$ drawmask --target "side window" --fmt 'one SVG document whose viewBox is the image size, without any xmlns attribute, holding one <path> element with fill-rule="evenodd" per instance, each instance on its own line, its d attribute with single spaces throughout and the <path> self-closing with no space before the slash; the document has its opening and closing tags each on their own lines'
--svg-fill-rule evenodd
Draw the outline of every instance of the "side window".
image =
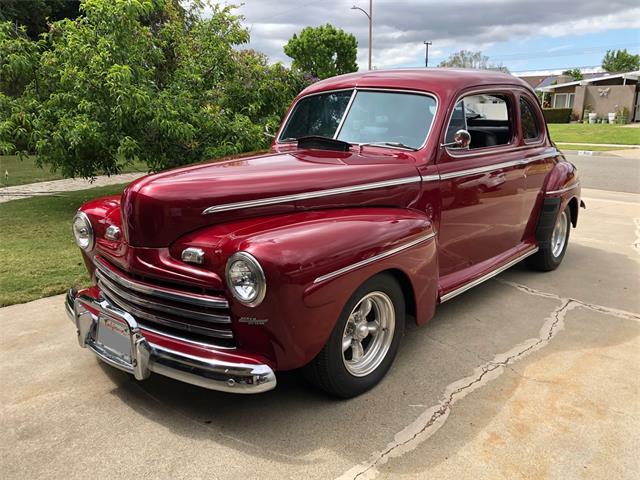
<svg viewBox="0 0 640 480">
<path fill-rule="evenodd" d="M 511 113 L 514 109 L 510 108 L 510 97 L 504 95 L 487 93 L 470 95 L 463 98 L 455 107 L 447 130 L 446 141 L 451 142 L 456 131 L 463 128 L 467 130 L 471 137 L 470 150 L 509 144 L 512 140 L 514 131 L 514 122 Z"/>
<path fill-rule="evenodd" d="M 522 130 L 524 141 L 536 140 L 540 135 L 541 130 L 538 119 L 534 108 L 529 101 L 521 97 L 520 100 L 520 110 Z"/>
</svg>

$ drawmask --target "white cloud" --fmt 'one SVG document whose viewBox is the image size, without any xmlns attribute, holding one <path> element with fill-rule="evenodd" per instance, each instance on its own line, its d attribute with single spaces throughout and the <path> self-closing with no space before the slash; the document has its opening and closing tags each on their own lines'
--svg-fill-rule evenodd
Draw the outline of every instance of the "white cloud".
<svg viewBox="0 0 640 480">
<path fill-rule="evenodd" d="M 430 51 L 430 58 L 440 56 L 448 49 L 483 49 L 500 42 L 519 42 L 532 36 L 567 37 L 616 29 L 640 28 L 640 11 L 637 0 L 583 0 L 579 2 L 552 0 L 452 0 L 444 3 L 431 0 L 410 0 L 404 1 L 374 0 L 374 63 L 378 68 L 419 63 L 424 54 L 423 40 L 432 40 L 439 50 Z M 246 17 L 245 23 L 251 30 L 251 47 L 264 52 L 275 61 L 291 62 L 281 49 L 292 34 L 309 25 L 314 26 L 330 23 L 355 35 L 359 44 L 358 61 L 361 68 L 366 67 L 368 30 L 366 17 L 362 12 L 351 10 L 352 4 L 368 9 L 368 0 L 245 0 L 239 11 Z"/>
</svg>

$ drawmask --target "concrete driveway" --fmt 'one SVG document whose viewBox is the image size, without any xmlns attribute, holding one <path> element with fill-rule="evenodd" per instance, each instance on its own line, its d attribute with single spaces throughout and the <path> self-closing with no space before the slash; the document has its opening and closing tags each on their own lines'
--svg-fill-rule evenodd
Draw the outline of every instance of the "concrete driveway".
<svg viewBox="0 0 640 480">
<path fill-rule="evenodd" d="M 573 234 L 562 268 L 549 274 L 532 273 L 521 265 L 439 307 L 436 318 L 426 327 L 408 329 L 398 357 L 386 380 L 371 392 L 351 401 L 336 401 L 311 389 L 295 374 L 280 374 L 277 390 L 258 396 L 243 397 L 207 391 L 158 377 L 141 383 L 98 362 L 90 353 L 77 347 L 74 331 L 63 310 L 61 296 L 1 309 L 2 415 L 0 434 L 2 478 L 194 478 L 211 479 L 442 478 L 503 479 L 526 478 L 636 478 L 640 467 L 640 314 L 639 288 L 640 259 L 640 196 L 590 190 L 582 191 L 588 206 Z"/>
</svg>

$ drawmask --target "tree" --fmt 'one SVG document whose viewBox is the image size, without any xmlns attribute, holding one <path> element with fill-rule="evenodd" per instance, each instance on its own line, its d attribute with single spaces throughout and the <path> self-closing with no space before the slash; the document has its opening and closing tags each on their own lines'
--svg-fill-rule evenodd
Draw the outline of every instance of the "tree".
<svg viewBox="0 0 640 480">
<path fill-rule="evenodd" d="M 0 21 L 11 21 L 16 24 L 24 26 L 26 35 L 35 41 L 41 33 L 48 31 L 48 23 L 65 18 L 75 19 L 79 14 L 80 0 L 2 0 L 2 8 L 0 11 Z"/>
<path fill-rule="evenodd" d="M 91 177 L 101 173 L 112 174 L 133 161 L 143 161 L 153 170 L 265 148 L 269 141 L 263 134 L 264 125 L 277 123 L 293 98 L 306 84 L 301 75 L 278 64 L 270 66 L 263 55 L 238 49 L 249 41 L 249 34 L 232 8 L 207 5 L 199 1 L 191 2 L 189 10 L 182 10 L 176 0 L 83 0 L 80 17 L 53 22 L 48 31 L 36 42 L 29 40 L 24 26 L 16 30 L 12 22 L 0 23 L 0 154 L 36 154 L 39 163 L 47 163 L 67 176 Z"/>
<path fill-rule="evenodd" d="M 454 68 L 484 69 L 501 71 L 509 74 L 509 69 L 501 64 L 493 64 L 489 63 L 489 56 L 483 55 L 481 51 L 461 50 L 450 55 L 448 59 L 440 62 L 439 67 Z"/>
<path fill-rule="evenodd" d="M 622 50 L 607 50 L 602 62 L 602 68 L 608 72 L 626 72 L 640 70 L 640 54 L 632 54 L 627 51 L 627 48 Z"/>
<path fill-rule="evenodd" d="M 566 70 L 561 73 L 564 75 L 570 76 L 574 81 L 579 81 L 584 79 L 584 76 L 579 68 L 575 68 L 567 70 Z"/>
<path fill-rule="evenodd" d="M 338 75 L 357 71 L 358 67 L 356 62 L 357 54 L 357 42 L 354 36 L 329 24 L 317 27 L 307 27 L 302 30 L 299 35 L 294 34 L 284 47 L 285 54 L 293 59 L 292 67 L 319 79 L 323 79 Z"/>
</svg>

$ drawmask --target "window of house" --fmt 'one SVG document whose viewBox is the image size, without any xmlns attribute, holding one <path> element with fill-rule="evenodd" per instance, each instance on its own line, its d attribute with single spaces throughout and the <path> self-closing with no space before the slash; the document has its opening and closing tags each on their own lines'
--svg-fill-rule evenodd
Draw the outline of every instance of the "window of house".
<svg viewBox="0 0 640 480">
<path fill-rule="evenodd" d="M 512 139 L 514 130 L 509 105 L 509 99 L 506 95 L 494 94 L 473 94 L 465 97 L 457 103 L 452 114 L 446 134 L 446 142 L 452 142 L 456 131 L 464 128 L 470 133 L 471 139 L 470 149 L 483 148 L 509 144 Z"/>
<path fill-rule="evenodd" d="M 520 97 L 520 109 L 521 121 L 523 136 L 524 140 L 533 140 L 539 137 L 541 131 L 535 109 L 527 99 Z"/>
<path fill-rule="evenodd" d="M 554 99 L 553 108 L 572 108 L 574 103 L 575 93 L 554 93 Z"/>
<path fill-rule="evenodd" d="M 564 108 L 566 107 L 567 99 L 567 95 L 566 93 L 563 93 L 559 94 L 555 94 L 554 97 L 554 101 L 553 108 Z"/>
</svg>

